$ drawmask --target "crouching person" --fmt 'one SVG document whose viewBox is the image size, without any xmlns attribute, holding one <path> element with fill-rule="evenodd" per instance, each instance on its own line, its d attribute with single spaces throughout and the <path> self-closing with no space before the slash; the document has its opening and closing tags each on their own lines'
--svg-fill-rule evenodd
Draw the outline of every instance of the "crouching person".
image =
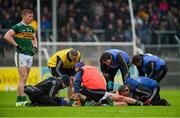
<svg viewBox="0 0 180 118">
<path fill-rule="evenodd" d="M 76 72 L 74 84 L 74 97 L 75 103 L 74 101 L 74 106 L 80 106 L 79 102 L 77 101 L 82 97 L 80 96 L 85 96 L 85 100 L 86 102 L 85 104 L 89 103 L 90 101 L 95 103 L 94 105 L 100 101 L 104 96 L 106 92 L 106 83 L 105 79 L 101 73 L 96 67 L 88 65 L 85 65 L 81 62 L 75 64 L 75 70 Z"/>
<path fill-rule="evenodd" d="M 120 95 L 129 96 L 133 98 L 143 102 L 147 105 L 158 105 L 167 106 L 171 105 L 164 99 L 161 99 L 159 92 L 160 92 L 160 88 L 158 82 L 148 77 L 143 77 L 139 76 L 141 77 L 133 78 L 130 77 L 125 80 L 126 85 L 120 87 L 119 90 L 118 89 Z"/>
<path fill-rule="evenodd" d="M 67 101 L 66 101 L 62 98 L 57 96 L 59 90 L 63 89 L 69 86 L 70 84 L 70 80 L 68 76 L 67 75 L 63 75 L 60 79 L 60 77 L 50 77 L 47 79 L 41 82 L 34 86 L 31 85 L 25 86 L 24 91 L 28 96 L 31 102 L 30 106 L 59 106 L 66 105 Z"/>
</svg>

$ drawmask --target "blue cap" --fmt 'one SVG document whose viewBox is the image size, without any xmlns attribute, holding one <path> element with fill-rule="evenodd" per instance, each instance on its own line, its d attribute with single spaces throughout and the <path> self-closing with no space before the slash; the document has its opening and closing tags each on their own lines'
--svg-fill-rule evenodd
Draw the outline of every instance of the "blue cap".
<svg viewBox="0 0 180 118">
<path fill-rule="evenodd" d="M 68 75 L 63 75 L 61 78 L 61 79 L 66 86 L 66 87 L 70 85 L 70 80 Z"/>
<path fill-rule="evenodd" d="M 84 64 L 83 62 L 79 62 L 77 63 L 76 63 L 74 67 L 76 68 L 80 68 L 85 65 Z"/>
</svg>

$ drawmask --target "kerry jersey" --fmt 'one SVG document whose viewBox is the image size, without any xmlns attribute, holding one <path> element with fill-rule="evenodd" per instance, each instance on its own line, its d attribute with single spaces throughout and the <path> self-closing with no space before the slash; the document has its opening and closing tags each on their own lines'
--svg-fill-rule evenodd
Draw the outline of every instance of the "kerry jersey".
<svg viewBox="0 0 180 118">
<path fill-rule="evenodd" d="M 23 50 L 16 50 L 17 52 L 22 53 L 28 55 L 32 55 L 30 56 L 34 55 L 32 53 L 33 44 L 32 43 L 34 32 L 33 26 L 32 28 L 30 25 L 26 25 L 21 22 L 17 24 L 12 27 L 12 30 L 15 32 L 14 39 L 17 44 L 25 48 L 25 50 L 21 51 Z"/>
</svg>

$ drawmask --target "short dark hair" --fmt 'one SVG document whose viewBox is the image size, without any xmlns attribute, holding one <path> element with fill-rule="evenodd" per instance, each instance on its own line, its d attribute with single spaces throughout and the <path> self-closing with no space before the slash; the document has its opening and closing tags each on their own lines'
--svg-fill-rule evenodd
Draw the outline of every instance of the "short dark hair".
<svg viewBox="0 0 180 118">
<path fill-rule="evenodd" d="M 70 52 L 73 56 L 78 56 L 78 50 L 74 49 L 71 49 Z"/>
<path fill-rule="evenodd" d="M 138 54 L 136 56 L 135 54 L 132 58 L 132 62 L 133 64 L 141 62 L 142 58 L 142 55 Z"/>
<path fill-rule="evenodd" d="M 101 55 L 100 60 L 100 62 L 105 61 L 112 58 L 111 57 L 112 55 L 110 53 L 106 52 L 105 52 Z"/>
<path fill-rule="evenodd" d="M 28 14 L 33 14 L 33 11 L 30 9 L 25 9 L 23 10 L 21 15 L 24 16 L 26 16 Z"/>
</svg>

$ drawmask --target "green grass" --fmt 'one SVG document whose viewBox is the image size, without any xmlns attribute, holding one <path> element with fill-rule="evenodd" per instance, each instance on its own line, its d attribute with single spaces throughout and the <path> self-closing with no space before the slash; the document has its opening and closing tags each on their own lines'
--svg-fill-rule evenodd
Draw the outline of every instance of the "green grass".
<svg viewBox="0 0 180 118">
<path fill-rule="evenodd" d="M 0 117 L 176 117 L 180 116 L 180 90 L 163 90 L 162 89 L 161 94 L 162 97 L 167 99 L 171 104 L 171 106 L 142 106 L 144 107 L 138 106 L 117 107 L 66 107 L 15 107 L 16 97 L 16 92 L 0 92 Z"/>
</svg>

